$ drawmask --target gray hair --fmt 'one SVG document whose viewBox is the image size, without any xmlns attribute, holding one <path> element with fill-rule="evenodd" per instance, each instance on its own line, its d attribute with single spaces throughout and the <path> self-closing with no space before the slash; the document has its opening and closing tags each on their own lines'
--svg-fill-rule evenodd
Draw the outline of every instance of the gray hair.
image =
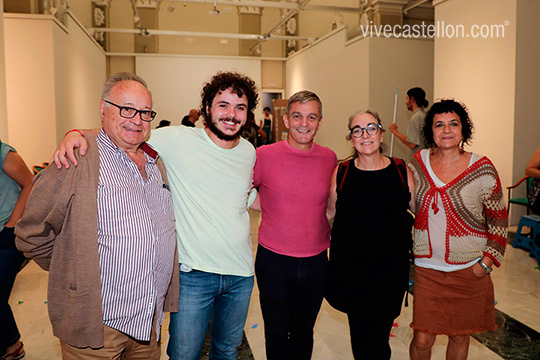
<svg viewBox="0 0 540 360">
<path fill-rule="evenodd" d="M 381 126 L 380 130 L 382 134 L 385 130 L 382 126 L 382 124 L 380 116 L 378 112 L 373 109 L 369 108 L 365 108 L 367 109 L 362 109 L 358 111 L 357 111 L 350 116 L 348 120 L 348 128 L 350 131 L 352 121 L 359 115 L 364 114 L 368 114 L 372 116 L 376 119 L 377 123 Z M 358 154 L 357 150 L 353 147 L 353 158 L 357 158 Z M 349 132 L 346 137 L 347 140 L 351 140 L 351 136 L 350 132 Z M 381 143 L 381 148 L 380 146 L 379 150 L 382 154 L 383 151 L 383 145 L 385 145 Z"/>
<path fill-rule="evenodd" d="M 349 131 L 351 128 L 351 124 L 355 117 L 362 114 L 368 114 L 374 117 L 379 125 L 381 126 L 381 132 L 384 132 L 385 130 L 382 126 L 382 124 L 380 116 L 378 112 L 373 109 L 369 108 L 367 108 L 358 111 L 352 114 L 348 119 L 348 127 Z M 350 132 L 347 136 L 347 140 L 348 140 L 352 139 L 351 138 Z"/>
<path fill-rule="evenodd" d="M 315 101 L 318 103 L 319 111 L 319 115 L 321 119 L 323 117 L 322 108 L 322 103 L 319 97 L 314 93 L 310 91 L 304 90 L 305 91 L 300 91 L 294 94 L 289 98 L 287 106 L 287 114 L 289 114 L 292 104 L 298 102 L 303 104 L 308 102 L 311 101 Z"/>
<path fill-rule="evenodd" d="M 102 95 L 102 99 L 106 99 L 109 95 L 112 88 L 118 83 L 122 81 L 133 81 L 137 82 L 141 84 L 148 90 L 146 82 L 140 77 L 134 74 L 126 72 L 120 72 L 110 75 L 104 85 Z"/>
</svg>

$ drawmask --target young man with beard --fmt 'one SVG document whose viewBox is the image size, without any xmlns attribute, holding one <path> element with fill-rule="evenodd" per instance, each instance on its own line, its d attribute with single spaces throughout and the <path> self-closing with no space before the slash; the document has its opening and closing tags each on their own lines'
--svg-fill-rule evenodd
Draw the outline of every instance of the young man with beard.
<svg viewBox="0 0 540 360">
<path fill-rule="evenodd" d="M 249 235 L 250 229 L 249 215 L 247 209 L 257 195 L 252 189 L 253 168 L 255 161 L 255 150 L 240 134 L 246 123 L 249 112 L 253 112 L 258 100 L 254 81 L 237 73 L 219 72 L 202 89 L 201 113 L 205 122 L 205 128 L 191 128 L 180 126 L 162 128 L 152 131 L 149 142 L 159 153 L 167 169 L 175 213 L 180 267 L 180 299 L 179 312 L 172 316 L 169 328 L 170 338 L 167 352 L 171 359 L 199 360 L 206 332 L 211 319 L 211 341 L 210 358 L 237 359 L 237 348 L 241 342 L 254 279 L 253 258 Z M 57 164 L 68 165 L 63 155 L 66 151 L 81 143 L 81 154 L 86 150 L 81 138 L 70 132 L 53 157 Z"/>
<path fill-rule="evenodd" d="M 326 215 L 326 208 L 332 173 L 337 164 L 336 154 L 330 149 L 314 143 L 314 138 L 322 122 L 322 105 L 318 95 L 309 91 L 300 91 L 290 97 L 283 120 L 288 130 L 287 140 L 258 148 L 254 176 L 254 185 L 259 187 L 262 220 L 259 230 L 259 244 L 256 257 L 255 268 L 260 294 L 261 309 L 264 321 L 267 360 L 306 360 L 311 359 L 313 344 L 313 328 L 322 303 L 328 264 L 327 250 L 330 245 L 330 227 Z"/>
<path fill-rule="evenodd" d="M 414 155 L 414 153 L 421 149 L 425 148 L 425 138 L 423 134 L 423 129 L 425 122 L 425 116 L 426 118 L 425 109 L 429 104 L 428 100 L 426 100 L 426 93 L 422 88 L 417 87 L 409 89 L 407 92 L 406 101 L 407 110 L 411 111 L 412 113 L 408 126 L 407 135 L 400 132 L 396 123 L 389 124 L 389 130 L 405 145 L 411 150 L 410 156 Z"/>
</svg>

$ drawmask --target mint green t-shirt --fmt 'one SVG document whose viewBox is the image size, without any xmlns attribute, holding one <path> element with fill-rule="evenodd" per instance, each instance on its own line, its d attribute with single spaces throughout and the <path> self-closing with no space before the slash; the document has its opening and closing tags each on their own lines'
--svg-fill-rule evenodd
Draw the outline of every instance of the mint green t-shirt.
<svg viewBox="0 0 540 360">
<path fill-rule="evenodd" d="M 232 149 L 221 148 L 210 139 L 203 128 L 190 128 L 182 126 L 153 129 L 149 142 L 158 152 L 166 167 L 175 212 L 179 259 L 180 263 L 201 271 L 226 275 L 249 276 L 253 275 L 253 256 L 250 237 L 250 221 L 247 209 L 256 194 L 252 189 L 253 168 L 255 161 L 255 150 L 249 142 L 241 138 L 239 144 Z"/>
</svg>

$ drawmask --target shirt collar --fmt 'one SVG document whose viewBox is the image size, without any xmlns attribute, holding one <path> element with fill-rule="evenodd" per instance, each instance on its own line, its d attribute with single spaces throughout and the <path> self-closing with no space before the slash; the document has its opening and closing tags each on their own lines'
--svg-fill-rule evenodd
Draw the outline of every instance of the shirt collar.
<svg viewBox="0 0 540 360">
<path fill-rule="evenodd" d="M 102 127 L 97 136 L 98 141 L 100 141 L 108 150 L 116 152 L 120 151 L 125 152 L 125 151 L 118 147 L 110 138 L 106 133 Z M 143 142 L 139 147 L 147 156 L 150 159 L 154 162 L 158 159 L 158 152 L 150 146 L 147 142 Z"/>
</svg>

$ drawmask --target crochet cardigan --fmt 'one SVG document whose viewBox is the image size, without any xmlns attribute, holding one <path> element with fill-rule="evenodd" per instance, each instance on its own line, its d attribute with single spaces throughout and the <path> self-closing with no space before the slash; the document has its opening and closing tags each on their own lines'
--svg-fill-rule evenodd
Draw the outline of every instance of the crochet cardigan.
<svg viewBox="0 0 540 360">
<path fill-rule="evenodd" d="M 420 150 L 414 156 L 409 165 L 413 173 L 416 186 L 415 192 L 416 216 L 414 228 L 414 243 L 413 248 L 414 256 L 418 258 L 431 258 L 433 254 L 428 224 L 430 205 L 436 213 L 438 206 L 443 206 L 446 216 L 447 227 L 444 235 L 445 247 L 445 262 L 453 265 L 464 264 L 484 255 L 490 257 L 494 262 L 496 266 L 500 266 L 504 254 L 507 238 L 508 216 L 503 198 L 502 187 L 496 169 L 488 158 L 484 156 L 470 166 L 462 173 L 450 182 L 442 187 L 437 187 L 428 173 L 427 168 L 421 157 Z"/>
</svg>

